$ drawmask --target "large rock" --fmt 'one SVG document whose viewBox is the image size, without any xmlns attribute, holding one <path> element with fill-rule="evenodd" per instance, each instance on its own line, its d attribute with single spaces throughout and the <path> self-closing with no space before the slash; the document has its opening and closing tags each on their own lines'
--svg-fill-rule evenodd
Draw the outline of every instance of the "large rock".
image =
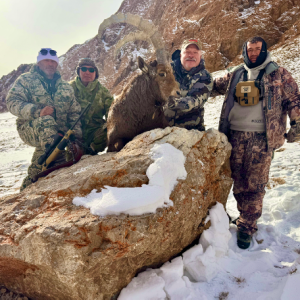
<svg viewBox="0 0 300 300">
<path fill-rule="evenodd" d="M 99 156 L 87 157 L 72 167 L 56 171 L 16 195 L 4 197 L 0 201 L 0 284 L 14 291 L 22 293 L 34 299 L 109 299 L 120 292 L 138 272 L 146 267 L 158 266 L 174 257 L 195 240 L 209 224 L 204 223 L 209 208 L 218 201 L 225 205 L 232 183 L 230 176 L 229 159 L 231 147 L 224 135 L 213 129 L 203 132 L 169 127 L 163 130 L 158 129 L 139 135 L 118 153 L 109 153 Z M 73 197 L 87 195 L 94 189 L 101 190 L 104 185 L 119 187 L 138 187 L 149 182 L 145 172 L 153 161 L 149 153 L 155 143 L 159 144 L 168 143 L 181 150 L 186 158 L 185 167 L 187 174 L 186 180 L 179 180 L 170 196 L 175 205 L 157 209 L 156 213 L 133 216 L 123 214 L 100 217 L 91 214 L 89 209 L 72 204 Z"/>
</svg>

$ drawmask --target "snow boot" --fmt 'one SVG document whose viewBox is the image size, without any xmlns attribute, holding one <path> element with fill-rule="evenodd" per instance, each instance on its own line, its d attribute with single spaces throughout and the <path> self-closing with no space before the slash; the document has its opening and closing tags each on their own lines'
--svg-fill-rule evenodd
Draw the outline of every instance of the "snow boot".
<svg viewBox="0 0 300 300">
<path fill-rule="evenodd" d="M 246 233 L 241 231 L 237 231 L 237 243 L 238 247 L 242 249 L 246 249 L 249 248 L 252 238 L 252 236 Z"/>
</svg>

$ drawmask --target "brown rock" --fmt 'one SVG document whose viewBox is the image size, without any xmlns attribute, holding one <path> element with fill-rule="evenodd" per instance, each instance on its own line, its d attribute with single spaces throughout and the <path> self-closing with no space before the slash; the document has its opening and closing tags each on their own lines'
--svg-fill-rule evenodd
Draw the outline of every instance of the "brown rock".
<svg viewBox="0 0 300 300">
<path fill-rule="evenodd" d="M 231 147 L 224 135 L 213 129 L 203 132 L 169 127 L 163 130 L 158 129 L 139 135 L 119 152 L 84 158 L 72 167 L 55 171 L 18 194 L 0 199 L 0 283 L 9 289 L 23 294 L 34 299 L 109 299 L 129 283 L 135 274 L 146 267 L 156 267 L 171 259 L 198 238 L 204 228 L 204 222 L 209 208 L 217 201 L 225 205 L 232 183 L 230 176 L 229 159 Z M 123 214 L 100 217 L 91 214 L 89 209 L 73 205 L 71 200 L 76 196 L 88 195 L 93 189 L 101 190 L 104 185 L 120 187 L 138 187 L 149 182 L 145 172 L 152 162 L 149 152 L 155 143 L 169 143 L 183 152 L 186 158 L 185 166 L 187 173 L 187 178 L 178 182 L 170 196 L 175 205 L 157 209 L 156 213 L 133 216 Z"/>
</svg>

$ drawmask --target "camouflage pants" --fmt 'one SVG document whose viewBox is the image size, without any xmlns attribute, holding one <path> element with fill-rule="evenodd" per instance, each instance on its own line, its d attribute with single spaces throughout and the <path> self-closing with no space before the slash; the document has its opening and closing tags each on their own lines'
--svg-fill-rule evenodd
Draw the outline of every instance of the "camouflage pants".
<svg viewBox="0 0 300 300">
<path fill-rule="evenodd" d="M 90 134 L 88 138 L 85 143 L 88 147 L 90 147 L 96 152 L 102 152 L 107 146 L 107 130 L 106 125 L 105 123 L 102 127 L 97 129 L 97 130 Z M 86 154 L 88 154 L 88 151 L 86 151 Z"/>
<path fill-rule="evenodd" d="M 272 157 L 272 151 L 267 151 L 267 143 L 265 133 L 249 132 L 231 131 L 229 140 L 232 146 L 232 151 L 230 159 L 230 163 L 234 182 L 233 190 L 234 196 L 237 202 L 237 207 L 240 213 L 237 223 L 238 230 L 245 232 L 251 235 L 257 231 L 257 227 L 256 222 L 262 214 L 262 206 L 265 193 L 265 187 L 268 182 L 269 177 L 269 173 Z"/>
<path fill-rule="evenodd" d="M 49 116 L 44 116 L 38 118 L 31 121 L 27 121 L 18 128 L 18 132 L 23 142 L 31 146 L 36 148 L 32 157 L 31 164 L 28 169 L 28 173 L 27 177 L 23 181 L 20 190 L 21 191 L 26 187 L 32 183 L 31 178 L 36 175 L 41 171 L 42 167 L 37 163 L 40 156 L 44 153 L 45 149 L 45 145 L 52 142 L 52 136 L 56 134 L 58 130 L 58 126 L 55 121 L 53 117 Z"/>
</svg>

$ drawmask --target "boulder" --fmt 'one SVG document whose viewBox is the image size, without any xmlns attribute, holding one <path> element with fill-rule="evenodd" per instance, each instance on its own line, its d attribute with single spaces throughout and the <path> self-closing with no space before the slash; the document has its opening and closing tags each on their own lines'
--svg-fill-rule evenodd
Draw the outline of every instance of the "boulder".
<svg viewBox="0 0 300 300">
<path fill-rule="evenodd" d="M 0 198 L 0 284 L 13 291 L 21 293 L 33 299 L 110 299 L 116 297 L 137 273 L 149 267 L 157 267 L 179 254 L 196 239 L 209 225 L 205 220 L 209 209 L 217 201 L 225 205 L 232 183 L 229 162 L 231 147 L 224 135 L 213 129 L 202 132 L 171 127 L 164 129 L 156 129 L 139 135 L 118 153 L 110 153 L 82 158 L 76 165 L 56 171 L 28 187 L 21 193 Z M 154 145 L 168 143 L 181 151 L 185 157 L 185 167 L 187 174 L 186 179 L 179 179 L 170 196 L 174 204 L 159 208 L 153 213 L 133 216 L 126 214 L 102 216 L 93 215 L 86 207 L 73 205 L 73 197 L 86 196 L 96 189 L 99 193 L 105 186 L 136 188 L 149 183 L 146 171 L 153 161 L 150 154 Z"/>
</svg>

